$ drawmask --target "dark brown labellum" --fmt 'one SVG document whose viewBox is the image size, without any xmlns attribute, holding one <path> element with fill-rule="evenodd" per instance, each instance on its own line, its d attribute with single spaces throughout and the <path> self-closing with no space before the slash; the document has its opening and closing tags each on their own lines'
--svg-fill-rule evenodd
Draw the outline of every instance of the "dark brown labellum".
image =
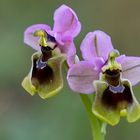
<svg viewBox="0 0 140 140">
<path fill-rule="evenodd" d="M 48 63 L 42 62 L 40 61 L 42 60 L 34 60 L 33 63 L 32 77 L 31 79 L 33 83 L 31 83 L 35 86 L 36 86 L 40 84 L 46 84 L 52 81 L 53 79 L 53 71 L 51 67 L 46 64 Z"/>
<path fill-rule="evenodd" d="M 132 98 L 132 94 L 130 89 L 131 88 L 126 85 L 119 85 L 121 86 L 117 86 L 115 89 L 111 89 L 109 85 L 108 87 L 103 93 L 102 99 L 102 103 L 107 106 L 115 109 L 118 108 L 120 102 L 121 105 L 122 104 L 123 104 L 121 109 L 123 109 L 127 107 L 129 103 L 130 104 L 131 104 L 133 100 Z"/>
</svg>

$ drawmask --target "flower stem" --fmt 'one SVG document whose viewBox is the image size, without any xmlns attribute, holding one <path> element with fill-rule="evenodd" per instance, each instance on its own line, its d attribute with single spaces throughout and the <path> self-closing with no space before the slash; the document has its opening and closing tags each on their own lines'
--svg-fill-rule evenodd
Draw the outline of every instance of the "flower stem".
<svg viewBox="0 0 140 140">
<path fill-rule="evenodd" d="M 102 128 L 101 129 L 102 126 L 100 122 L 92 112 L 92 105 L 90 100 L 88 96 L 83 94 L 80 94 L 80 96 L 84 105 L 86 109 L 87 113 L 91 126 L 92 132 L 93 140 L 104 140 L 105 133 L 104 135 L 104 132 L 103 134 L 101 130 Z"/>
</svg>

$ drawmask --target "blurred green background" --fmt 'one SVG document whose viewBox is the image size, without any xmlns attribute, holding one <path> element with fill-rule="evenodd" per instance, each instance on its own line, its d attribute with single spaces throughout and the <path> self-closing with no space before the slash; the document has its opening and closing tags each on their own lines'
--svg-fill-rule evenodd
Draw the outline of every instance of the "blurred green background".
<svg viewBox="0 0 140 140">
<path fill-rule="evenodd" d="M 78 16 L 82 24 L 82 31 L 75 41 L 78 50 L 79 52 L 80 41 L 83 39 L 87 32 L 100 29 L 111 35 L 113 44 L 115 48 L 119 49 L 122 54 L 125 53 L 128 55 L 140 56 L 140 0 L 70 0 L 4 0 L 0 0 L 0 140 L 91 140 L 90 126 L 82 103 L 78 95 L 70 92 L 70 91 L 65 80 L 65 87 L 60 94 L 48 100 L 43 100 L 38 96 L 31 97 L 21 86 L 21 82 L 25 75 L 29 72 L 31 63 L 30 58 L 34 51 L 23 43 L 23 31 L 30 25 L 40 23 L 45 23 L 53 26 L 53 14 L 54 10 L 64 3 L 74 9 Z M 126 120 L 122 119 L 120 123 L 115 127 L 108 126 L 106 140 L 140 140 L 140 120 L 132 124 L 128 124 Z M 134 90 L 135 94 L 140 102 L 140 83 Z"/>
</svg>

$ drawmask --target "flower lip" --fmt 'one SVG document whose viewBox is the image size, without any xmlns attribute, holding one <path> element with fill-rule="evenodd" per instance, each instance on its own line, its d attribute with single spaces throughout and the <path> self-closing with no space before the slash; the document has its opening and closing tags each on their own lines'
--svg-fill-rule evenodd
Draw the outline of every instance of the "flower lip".
<svg viewBox="0 0 140 140">
<path fill-rule="evenodd" d="M 38 68 L 39 64 L 37 67 L 37 63 L 38 65 L 39 63 L 38 61 L 38 64 L 36 59 L 33 61 L 33 68 L 31 80 L 33 85 L 37 87 L 37 85 L 41 84 L 45 84 L 52 81 L 53 79 L 53 72 L 51 68 L 46 64 L 45 66 L 42 66 L 40 62 L 40 68 L 39 66 Z"/>
<path fill-rule="evenodd" d="M 54 57 L 52 57 L 46 61 L 45 62 L 45 63 L 41 61 L 42 54 L 40 51 L 35 53 L 32 56 L 32 65 L 31 69 L 29 73 L 24 79 L 22 83 L 23 88 L 29 93 L 32 95 L 39 94 L 40 97 L 44 99 L 51 97 L 57 94 L 63 87 L 62 69 L 62 65 L 65 60 L 66 60 L 66 56 L 60 54 L 59 56 L 54 54 L 53 53 Z M 41 66 L 37 68 L 37 63 L 41 63 L 38 66 Z"/>
<path fill-rule="evenodd" d="M 95 101 L 93 105 L 92 112 L 98 117 L 104 121 L 110 124 L 111 125 L 115 125 L 119 123 L 120 117 L 126 117 L 128 121 L 129 122 L 133 122 L 139 119 L 140 117 L 140 106 L 133 93 L 132 87 L 131 83 L 127 80 L 126 79 L 122 79 L 121 78 L 120 83 L 118 86 L 114 86 L 110 85 L 105 81 L 100 80 L 94 81 L 94 86 L 96 93 Z"/>
<path fill-rule="evenodd" d="M 126 109 L 128 106 L 128 104 L 132 104 L 133 100 L 132 95 L 130 89 L 127 85 L 123 85 L 123 87 L 122 86 L 118 86 L 115 90 L 117 92 L 112 92 L 114 91 L 109 89 L 111 88 L 109 87 L 104 91 L 101 101 L 102 99 L 102 103 L 108 107 L 113 109 L 117 109 L 117 108 L 121 111 L 122 109 Z M 124 91 L 120 92 L 120 88 L 123 88 L 123 90 Z"/>
</svg>

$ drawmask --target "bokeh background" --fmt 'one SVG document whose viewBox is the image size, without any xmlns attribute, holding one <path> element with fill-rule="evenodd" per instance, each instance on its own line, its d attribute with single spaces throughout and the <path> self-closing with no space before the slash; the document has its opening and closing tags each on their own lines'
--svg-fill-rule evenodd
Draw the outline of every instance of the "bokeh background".
<svg viewBox="0 0 140 140">
<path fill-rule="evenodd" d="M 70 0 L 0 0 L 0 140 L 91 140 L 91 136 L 90 127 L 84 107 L 78 95 L 70 92 L 70 91 L 65 80 L 65 86 L 61 93 L 51 99 L 43 100 L 38 96 L 31 97 L 21 86 L 21 82 L 24 77 L 29 71 L 31 63 L 30 58 L 34 51 L 23 43 L 23 31 L 30 25 L 40 23 L 45 23 L 53 26 L 53 11 L 62 4 L 66 4 L 75 10 L 82 24 L 82 30 L 79 36 L 77 37 L 75 42 L 77 47 L 78 52 L 80 44 L 87 32 L 100 29 L 111 35 L 113 44 L 116 49 L 119 49 L 122 54 L 124 53 L 128 55 L 136 56 L 140 56 L 140 0 Z M 118 126 L 107 128 L 107 132 L 106 140 L 140 140 L 140 120 L 132 124 L 128 124 L 126 120 L 122 119 Z M 140 84 L 134 88 L 135 95 L 140 102 Z"/>
</svg>

